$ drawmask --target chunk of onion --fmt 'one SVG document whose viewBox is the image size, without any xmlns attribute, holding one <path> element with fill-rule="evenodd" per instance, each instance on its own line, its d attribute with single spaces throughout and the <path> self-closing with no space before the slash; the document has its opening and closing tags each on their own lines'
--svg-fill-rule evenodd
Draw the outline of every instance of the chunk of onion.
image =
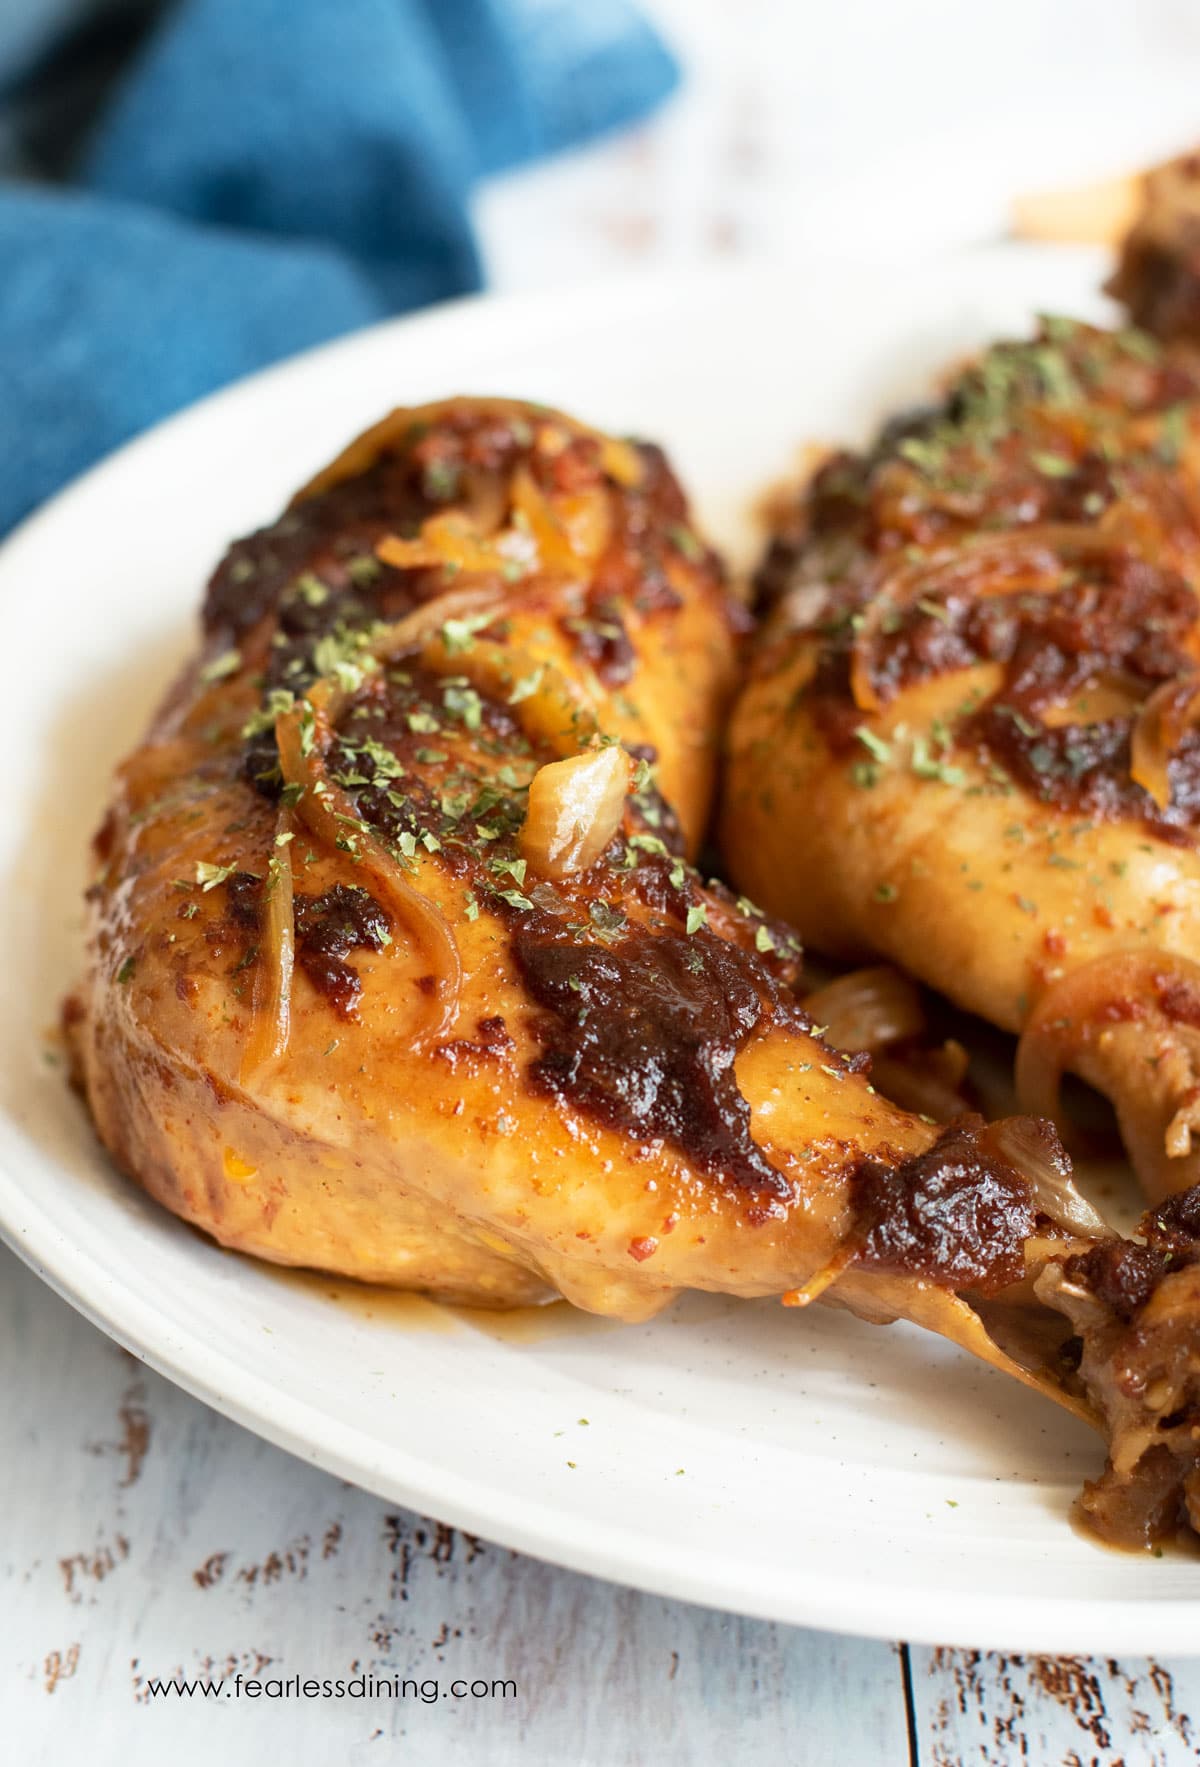
<svg viewBox="0 0 1200 1767">
<path fill-rule="evenodd" d="M 1112 1231 L 1102 1217 L 1077 1189 L 1073 1180 L 1070 1163 L 1056 1133 L 1048 1122 L 1028 1117 L 1014 1117 L 989 1125 L 980 1137 L 1029 1180 L 1036 1209 L 1055 1223 L 1081 1235 L 1102 1239 L 1111 1237 Z"/>
<path fill-rule="evenodd" d="M 891 966 L 881 965 L 851 971 L 806 997 L 804 1007 L 816 1023 L 826 1027 L 826 1039 L 836 1048 L 853 1052 L 875 1051 L 920 1035 L 926 1026 L 918 988 L 913 981 Z"/>
<path fill-rule="evenodd" d="M 1168 808 L 1171 798 L 1169 762 L 1187 730 L 1200 722 L 1200 675 L 1189 673 L 1166 682 L 1152 693 L 1141 708 L 1132 729 L 1131 742 L 1131 777 L 1145 789 L 1160 808 Z"/>
<path fill-rule="evenodd" d="M 620 745 L 610 744 L 541 766 L 530 783 L 527 818 L 521 832 L 521 851 L 531 871 L 541 878 L 559 879 L 588 869 L 599 857 L 620 828 L 631 779 L 631 759 Z"/>
</svg>

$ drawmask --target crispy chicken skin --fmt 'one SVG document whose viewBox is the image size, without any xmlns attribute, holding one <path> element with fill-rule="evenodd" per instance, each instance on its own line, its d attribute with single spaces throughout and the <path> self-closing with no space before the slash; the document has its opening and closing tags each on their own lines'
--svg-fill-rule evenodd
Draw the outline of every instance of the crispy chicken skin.
<svg viewBox="0 0 1200 1767">
<path fill-rule="evenodd" d="M 737 615 L 661 454 L 605 440 L 542 408 L 466 400 L 395 415 L 349 450 L 272 527 L 232 547 L 207 590 L 204 645 L 120 774 L 98 842 L 87 971 L 66 1013 L 81 1082 L 101 1136 L 119 1163 L 165 1205 L 227 1245 L 270 1259 L 499 1306 L 561 1295 L 591 1310 L 638 1320 L 687 1287 L 844 1305 L 871 1319 L 915 1319 L 1090 1419 L 1109 1437 L 1110 1467 L 1086 1501 L 1109 1537 L 1143 1544 L 1188 1514 L 1193 1480 L 1192 1217 L 1174 1222 L 1169 1253 L 1116 1240 L 1074 1192 L 1053 1134 L 1033 1123 L 932 1125 L 889 1104 L 869 1086 L 867 1057 L 843 1057 L 823 1042 L 795 995 L 798 948 L 789 930 L 697 875 L 688 862 L 709 807 L 715 730 L 731 681 Z"/>
<path fill-rule="evenodd" d="M 758 580 L 766 619 L 731 725 L 722 845 L 734 880 L 814 943 L 842 956 L 886 955 L 965 1007 L 1022 1036 L 1017 1068 L 1024 1107 L 1053 1116 L 1060 1072 L 1073 1069 L 1113 1100 L 1129 1150 L 1152 1202 L 1200 1179 L 1200 673 L 1200 356 L 1137 332 L 1108 333 L 1064 320 L 1046 320 L 1032 343 L 997 345 L 956 379 L 942 404 L 889 425 L 865 455 L 837 454 L 818 473 L 768 554 Z"/>
</svg>

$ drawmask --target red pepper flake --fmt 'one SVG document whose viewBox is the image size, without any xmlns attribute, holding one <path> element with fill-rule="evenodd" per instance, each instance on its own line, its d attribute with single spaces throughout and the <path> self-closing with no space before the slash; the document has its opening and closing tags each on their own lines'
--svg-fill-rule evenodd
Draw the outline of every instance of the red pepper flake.
<svg viewBox="0 0 1200 1767">
<path fill-rule="evenodd" d="M 652 1256 L 658 1248 L 658 1238 L 647 1236 L 631 1240 L 628 1247 L 628 1252 L 630 1256 L 640 1263 Z"/>
<path fill-rule="evenodd" d="M 1066 940 L 1059 931 L 1052 929 L 1047 929 L 1043 936 L 1043 945 L 1046 952 L 1052 956 L 1061 956 L 1066 952 L 1067 946 Z"/>
</svg>

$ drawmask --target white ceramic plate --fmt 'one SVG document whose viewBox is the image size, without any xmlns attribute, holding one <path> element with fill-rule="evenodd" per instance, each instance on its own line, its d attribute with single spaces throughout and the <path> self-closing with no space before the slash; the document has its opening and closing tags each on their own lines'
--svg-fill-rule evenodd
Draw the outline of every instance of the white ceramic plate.
<svg viewBox="0 0 1200 1767">
<path fill-rule="evenodd" d="M 595 424 L 657 436 L 669 446 L 711 531 L 744 559 L 753 544 L 746 511 L 807 438 L 855 437 L 882 410 L 920 392 L 934 368 L 990 335 L 1026 325 L 1033 309 L 1097 310 L 1100 263 L 1084 255 L 1015 250 L 976 255 L 903 276 L 828 268 L 603 287 L 566 297 L 471 302 L 357 336 L 235 387 L 135 443 L 40 512 L 0 553 L 6 686 L 0 701 L 0 1227 L 15 1249 L 97 1324 L 187 1389 L 279 1444 L 375 1491 L 524 1550 L 626 1583 L 759 1615 L 867 1634 L 1060 1650 L 1181 1651 L 1200 1648 L 1200 1564 L 1113 1556 L 1077 1537 L 1065 1517 L 1080 1480 L 1101 1461 L 1098 1443 L 1055 1408 L 914 1329 L 865 1327 L 844 1316 L 697 1298 L 644 1328 L 561 1318 L 508 1338 L 423 1303 L 331 1299 L 328 1283 L 284 1276 L 217 1249 L 154 1207 L 110 1169 L 44 1043 L 76 961 L 84 844 L 101 808 L 110 764 L 130 742 L 190 634 L 203 577 L 229 537 L 274 515 L 289 492 L 387 406 L 463 391 L 526 395 L 570 408 Z"/>
</svg>

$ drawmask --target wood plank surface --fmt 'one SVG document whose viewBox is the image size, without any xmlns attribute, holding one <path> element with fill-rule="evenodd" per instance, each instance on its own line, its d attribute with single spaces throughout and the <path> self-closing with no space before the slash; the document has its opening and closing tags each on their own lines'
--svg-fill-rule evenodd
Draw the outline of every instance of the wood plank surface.
<svg viewBox="0 0 1200 1767">
<path fill-rule="evenodd" d="M 292 1767 L 327 1767 L 400 1755 L 427 1763 L 600 1767 L 736 1759 L 740 1767 L 776 1767 L 777 1762 L 907 1762 L 908 1744 L 900 1658 L 895 1648 L 751 1621 L 625 1590 L 544 1565 L 386 1504 L 261 1442 L 142 1367 L 74 1313 L 8 1253 L 0 1250 L 0 1689 L 12 1767 L 64 1767 L 94 1743 L 98 1767 L 160 1767 L 165 1761 L 241 1767 L 280 1759 Z M 418 1688 L 397 1698 L 152 1697 L 153 1678 L 223 1679 L 240 1673 L 248 1679 L 406 1677 Z M 492 1698 L 454 1698 L 451 1681 L 515 1682 Z"/>
<path fill-rule="evenodd" d="M 913 1647 L 910 1654 L 912 1699 L 922 1767 L 1009 1767 L 1016 1762 L 1041 1767 L 1181 1767 L 1200 1759 L 1200 1728 L 1191 1713 L 1200 1713 L 1200 1659 L 1178 1659 L 1055 1657 Z"/>
</svg>

